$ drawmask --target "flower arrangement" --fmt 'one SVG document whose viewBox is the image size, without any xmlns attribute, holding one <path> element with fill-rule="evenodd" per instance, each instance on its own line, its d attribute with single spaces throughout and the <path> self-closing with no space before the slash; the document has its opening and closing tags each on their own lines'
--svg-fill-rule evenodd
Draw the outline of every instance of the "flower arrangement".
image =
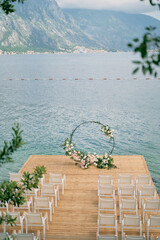
<svg viewBox="0 0 160 240">
<path fill-rule="evenodd" d="M 111 168 L 116 168 L 116 167 L 113 163 L 113 158 L 111 155 L 114 149 L 115 143 L 113 132 L 108 125 L 105 125 L 99 122 L 91 121 L 86 121 L 88 122 L 84 122 L 77 126 L 72 132 L 70 136 L 70 140 L 69 138 L 65 138 L 65 141 L 63 145 L 62 146 L 65 151 L 65 155 L 70 156 L 76 163 L 75 162 L 76 166 L 79 162 L 81 168 L 86 169 L 91 165 L 93 164 L 99 168 L 103 169 L 106 168 L 110 169 Z M 74 134 L 74 132 L 82 125 L 87 123 L 95 123 L 100 125 L 101 126 L 101 130 L 104 134 L 113 144 L 111 151 L 109 153 L 105 153 L 102 157 L 98 156 L 96 153 L 92 154 L 88 152 L 88 153 L 75 149 L 75 144 L 72 143 L 72 138 Z"/>
</svg>

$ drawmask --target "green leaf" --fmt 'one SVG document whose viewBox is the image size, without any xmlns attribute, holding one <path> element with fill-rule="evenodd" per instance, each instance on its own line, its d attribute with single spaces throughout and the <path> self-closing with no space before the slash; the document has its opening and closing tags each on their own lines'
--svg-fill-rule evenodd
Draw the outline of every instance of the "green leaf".
<svg viewBox="0 0 160 240">
<path fill-rule="evenodd" d="M 138 66 L 137 68 L 135 68 L 132 73 L 132 74 L 136 74 L 138 72 L 139 68 Z"/>
</svg>

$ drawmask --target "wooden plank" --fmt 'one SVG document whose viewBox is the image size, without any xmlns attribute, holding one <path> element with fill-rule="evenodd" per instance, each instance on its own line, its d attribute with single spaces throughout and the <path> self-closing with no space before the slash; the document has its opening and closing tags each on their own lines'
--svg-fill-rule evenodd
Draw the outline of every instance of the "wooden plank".
<svg viewBox="0 0 160 240">
<path fill-rule="evenodd" d="M 20 170 L 20 172 L 28 171 L 32 172 L 34 167 L 42 165 L 46 165 L 45 166 L 47 170 L 46 181 L 47 184 L 49 180 L 49 173 L 61 173 L 66 175 L 67 181 L 67 185 L 64 195 L 60 194 L 60 199 L 57 207 L 53 216 L 53 221 L 49 223 L 49 230 L 46 231 L 46 239 L 88 239 L 96 239 L 97 228 L 98 208 L 98 199 L 97 195 L 98 185 L 98 175 L 101 174 L 101 175 L 105 174 L 112 175 L 113 180 L 115 188 L 117 194 L 117 181 L 119 173 L 128 174 L 133 174 L 134 177 L 140 174 L 150 174 L 146 164 L 145 160 L 143 156 L 113 156 L 117 169 L 113 169 L 109 170 L 105 169 L 98 169 L 94 166 L 91 166 L 88 170 L 82 169 L 78 166 L 75 166 L 74 162 L 69 157 L 58 155 L 50 156 L 52 155 L 34 155 L 29 157 L 29 158 L 24 165 Z M 121 226 L 118 220 L 118 235 L 121 236 Z M 117 216 L 119 216 L 118 198 L 116 195 L 117 209 Z M 145 230 L 143 225 L 143 227 L 143 233 Z M 141 214 L 140 209 L 138 214 Z"/>
</svg>

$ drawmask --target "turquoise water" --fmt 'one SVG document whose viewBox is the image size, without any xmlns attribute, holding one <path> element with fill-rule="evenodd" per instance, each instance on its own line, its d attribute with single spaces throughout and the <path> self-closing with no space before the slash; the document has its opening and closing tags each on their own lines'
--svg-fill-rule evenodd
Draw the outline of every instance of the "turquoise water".
<svg viewBox="0 0 160 240">
<path fill-rule="evenodd" d="M 160 194 L 159 182 L 160 164 L 159 165 L 160 152 L 160 81 L 156 79 L 147 80 L 141 75 L 136 76 L 138 80 L 134 80 L 131 74 L 133 67 L 131 61 L 134 57 L 129 53 L 107 53 L 105 54 L 74 54 L 54 55 L 50 54 L 38 55 L 26 55 L 0 56 L 0 145 L 2 148 L 3 144 L 3 140 L 10 140 L 11 136 L 11 127 L 14 122 L 19 122 L 24 132 L 24 139 L 26 144 L 13 155 L 15 162 L 11 164 L 5 164 L 0 169 L 0 180 L 8 178 L 10 171 L 18 171 L 31 154 L 64 154 L 63 150 L 60 146 L 64 140 L 78 124 L 84 121 L 94 120 L 107 124 L 113 129 L 116 143 L 114 154 L 127 155 L 144 155 L 148 166 L 157 188 Z M 76 144 L 77 148 L 101 154 L 109 150 L 109 145 L 97 125 L 90 124 L 83 126 L 76 131 L 73 140 Z M 53 81 L 48 79 L 53 77 Z M 122 79 L 120 81 L 116 80 L 118 78 Z M 74 78 L 78 78 L 77 82 Z M 92 82 L 89 78 L 93 78 Z M 21 78 L 25 79 L 23 82 Z"/>
</svg>

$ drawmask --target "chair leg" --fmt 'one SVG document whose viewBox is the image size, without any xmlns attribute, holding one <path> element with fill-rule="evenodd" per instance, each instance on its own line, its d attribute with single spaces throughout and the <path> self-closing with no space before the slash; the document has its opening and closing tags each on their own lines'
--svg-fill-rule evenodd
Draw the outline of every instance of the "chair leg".
<svg viewBox="0 0 160 240">
<path fill-rule="evenodd" d="M 62 184 L 62 194 L 64 194 L 64 181 Z"/>
<path fill-rule="evenodd" d="M 123 240 L 124 236 L 123 228 L 123 224 L 122 226 L 122 240 Z"/>
<path fill-rule="evenodd" d="M 147 240 L 149 240 L 149 228 L 147 226 Z"/>
<path fill-rule="evenodd" d="M 6 225 L 4 221 L 4 233 L 6 233 Z"/>
<path fill-rule="evenodd" d="M 45 224 L 43 227 L 43 239 L 45 240 Z"/>
<path fill-rule="evenodd" d="M 28 225 L 26 223 L 26 233 L 28 233 Z"/>
<path fill-rule="evenodd" d="M 55 194 L 55 205 L 57 208 L 57 191 Z"/>
</svg>

